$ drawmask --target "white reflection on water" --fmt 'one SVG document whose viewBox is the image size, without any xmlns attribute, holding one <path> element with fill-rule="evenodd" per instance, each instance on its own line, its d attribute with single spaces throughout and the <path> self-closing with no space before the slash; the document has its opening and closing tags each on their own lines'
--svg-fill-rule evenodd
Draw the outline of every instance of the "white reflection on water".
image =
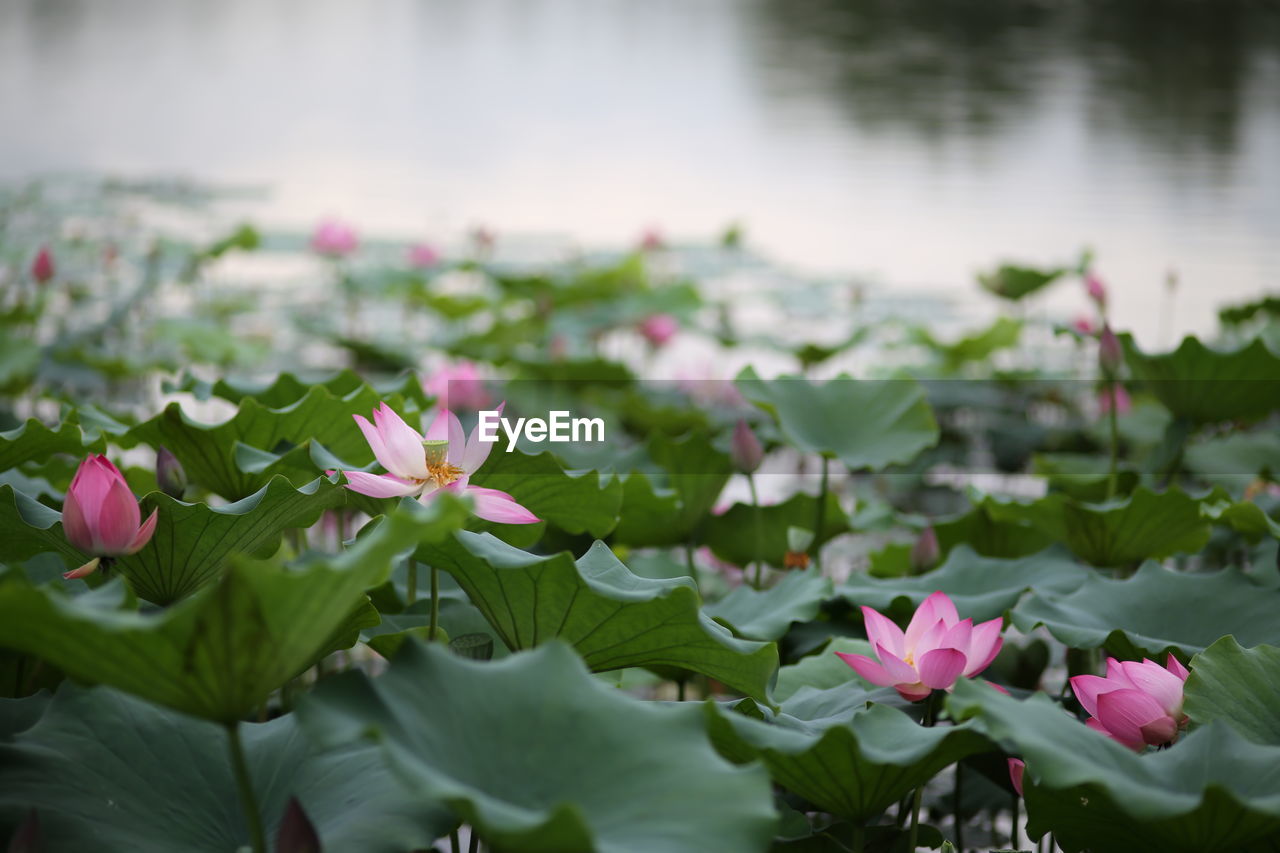
<svg viewBox="0 0 1280 853">
<path fill-rule="evenodd" d="M 0 178 L 53 170 L 180 172 L 215 180 L 269 183 L 277 192 L 258 214 L 272 223 L 302 225 L 327 212 L 402 234 L 451 235 L 479 221 L 507 231 L 568 233 L 588 243 L 629 243 L 646 224 L 693 238 L 741 218 L 759 248 L 802 267 L 873 272 L 890 286 L 930 286 L 972 293 L 972 271 L 1006 256 L 1044 262 L 1071 259 L 1082 245 L 1093 246 L 1114 289 L 1117 322 L 1156 342 L 1161 284 L 1170 266 L 1183 278 L 1174 327 L 1209 332 L 1214 306 L 1280 286 L 1280 52 L 1274 18 L 1224 1 L 1206 28 L 1196 14 L 1152 13 L 1137 1 L 1131 14 L 1100 14 L 1100 4 L 956 3 L 746 0 L 367 0 L 168 2 L 160 0 L 3 0 L 0 5 Z M 1073 287 L 1050 300 L 1065 312 L 1086 304 Z"/>
</svg>

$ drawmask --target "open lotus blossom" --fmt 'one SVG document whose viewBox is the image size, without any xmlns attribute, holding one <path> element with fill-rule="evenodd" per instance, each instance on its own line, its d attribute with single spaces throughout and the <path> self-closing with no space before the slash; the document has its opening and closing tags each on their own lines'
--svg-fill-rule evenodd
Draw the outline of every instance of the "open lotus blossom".
<svg viewBox="0 0 1280 853">
<path fill-rule="evenodd" d="M 1182 711 L 1184 683 L 1190 672 L 1170 653 L 1165 668 L 1150 660 L 1121 662 L 1113 658 L 1107 660 L 1107 676 L 1082 675 L 1073 677 L 1070 683 L 1077 698 L 1090 716 L 1087 725 L 1132 749 L 1141 750 L 1147 745 L 1164 746 L 1174 741 L 1188 720 Z"/>
<path fill-rule="evenodd" d="M 373 414 L 373 424 L 359 414 L 354 417 L 380 464 L 388 471 L 379 475 L 358 471 L 344 471 L 350 490 L 377 498 L 413 496 L 424 502 L 444 490 L 467 494 L 473 501 L 475 514 L 485 520 L 509 524 L 533 523 L 541 520 L 504 491 L 469 485 L 469 478 L 488 458 L 494 443 L 479 441 L 478 425 L 467 438 L 458 419 L 450 410 L 441 410 L 424 435 L 407 424 L 384 402 Z"/>
<path fill-rule="evenodd" d="M 664 313 L 658 313 L 645 318 L 638 326 L 638 332 L 655 348 L 663 346 L 675 335 L 679 328 L 679 322 L 674 316 Z"/>
<path fill-rule="evenodd" d="M 469 361 L 460 361 L 451 366 L 446 365 L 436 370 L 423 379 L 422 386 L 425 392 L 435 398 L 437 407 L 441 409 L 479 410 L 488 408 L 492 404 L 492 399 L 476 364 Z"/>
<path fill-rule="evenodd" d="M 313 251 L 327 257 L 339 258 L 353 253 L 358 247 L 358 239 L 355 229 L 347 223 L 340 220 L 330 218 L 320 222 L 313 233 L 310 244 Z"/>
<path fill-rule="evenodd" d="M 1011 784 L 1019 797 L 1023 797 L 1023 779 L 1025 771 L 1025 762 L 1019 759 L 1013 758 L 1009 758 L 1007 761 Z"/>
<path fill-rule="evenodd" d="M 138 502 L 118 468 L 103 455 L 90 455 L 80 464 L 68 490 L 63 508 L 62 521 L 65 535 L 72 545 L 96 558 L 83 566 L 64 574 L 64 578 L 84 577 L 98 568 L 102 558 L 111 558 L 136 553 L 150 540 L 155 531 L 158 510 L 154 510 L 146 521 L 142 523 Z"/>
<path fill-rule="evenodd" d="M 945 593 L 936 590 L 917 608 L 905 632 L 890 619 L 869 607 L 862 606 L 866 632 L 879 661 L 858 654 L 836 653 L 863 678 L 878 686 L 893 686 L 906 700 L 915 701 L 928 697 L 934 689 L 951 689 L 959 677 L 971 677 L 988 667 L 1002 647 L 1002 618 L 996 618 L 974 626 L 972 619 L 960 620 L 954 604 Z"/>
</svg>

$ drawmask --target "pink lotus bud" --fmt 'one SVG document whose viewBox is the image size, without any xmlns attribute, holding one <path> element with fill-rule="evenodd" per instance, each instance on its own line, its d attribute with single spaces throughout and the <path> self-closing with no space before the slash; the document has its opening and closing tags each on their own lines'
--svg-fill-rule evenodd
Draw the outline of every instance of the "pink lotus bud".
<svg viewBox="0 0 1280 853">
<path fill-rule="evenodd" d="M 910 560 L 912 568 L 916 573 L 927 571 L 936 565 L 940 557 L 940 547 L 936 533 L 933 527 L 929 525 L 920 535 L 910 553 Z"/>
<path fill-rule="evenodd" d="M 1085 288 L 1089 298 L 1095 302 L 1099 309 L 1104 309 L 1107 302 L 1107 290 L 1105 284 L 1092 270 L 1085 272 L 1084 280 Z"/>
<path fill-rule="evenodd" d="M 277 830 L 275 847 L 276 853 L 321 853 L 322 847 L 317 831 L 297 798 L 291 795 Z"/>
<path fill-rule="evenodd" d="M 310 243 L 312 250 L 321 255 L 332 258 L 339 258 L 352 254 L 358 247 L 358 238 L 355 229 L 347 223 L 337 219 L 330 218 L 322 221 L 314 231 Z"/>
<path fill-rule="evenodd" d="M 410 267 L 417 269 L 425 269 L 433 267 L 440 261 L 440 255 L 431 245 L 424 243 L 419 243 L 410 247 L 408 251 L 408 263 Z"/>
<path fill-rule="evenodd" d="M 639 246 L 642 251 L 649 252 L 653 252 L 658 251 L 664 248 L 666 244 L 661 231 L 656 228 L 650 228 L 645 230 L 641 236 Z"/>
<path fill-rule="evenodd" d="M 1120 342 L 1108 324 L 1104 325 L 1099 337 L 1099 364 L 1104 374 L 1108 376 L 1114 376 L 1123 362 L 1123 352 Z"/>
<path fill-rule="evenodd" d="M 156 470 L 156 476 L 159 487 L 164 493 L 176 499 L 182 499 L 188 485 L 188 480 L 184 468 L 174 454 L 165 447 L 160 447 L 157 452 Z"/>
<path fill-rule="evenodd" d="M 764 454 L 762 445 L 748 424 L 744 419 L 739 419 L 734 429 L 731 441 L 731 462 L 740 473 L 750 474 L 755 472 L 761 464 Z"/>
<path fill-rule="evenodd" d="M 55 267 L 52 255 L 48 247 L 44 246 L 38 252 L 31 266 L 31 277 L 39 284 L 44 284 L 53 279 L 55 272 Z"/>
<path fill-rule="evenodd" d="M 664 313 L 651 315 L 645 319 L 638 325 L 638 332 L 655 348 L 662 347 L 675 335 L 679 328 L 679 322 L 674 316 Z"/>
<path fill-rule="evenodd" d="M 1164 668 L 1150 660 L 1121 662 L 1113 658 L 1107 660 L 1107 676 L 1082 675 L 1071 678 L 1070 682 L 1077 699 L 1091 717 L 1087 722 L 1087 726 L 1139 752 L 1147 745 L 1164 746 L 1174 741 L 1187 722 L 1187 716 L 1182 712 L 1184 683 L 1189 673 L 1171 653 Z"/>
<path fill-rule="evenodd" d="M 924 700 L 936 689 L 950 690 L 959 678 L 973 676 L 990 666 L 1002 646 L 1002 619 L 998 617 L 977 625 L 970 619 L 960 620 L 953 602 L 945 593 L 936 590 L 918 607 L 905 632 L 896 623 L 869 607 L 862 606 L 865 630 L 878 659 L 856 654 L 836 653 L 863 678 L 878 686 L 892 686 L 908 701 Z"/>
<path fill-rule="evenodd" d="M 145 523 L 141 523 L 139 505 L 121 473 L 105 456 L 91 455 L 81 463 L 67 492 L 62 517 L 64 532 L 69 542 L 81 551 L 99 557 L 116 557 L 135 553 L 149 541 L 154 532 L 157 520 L 157 511 L 153 511 Z M 82 567 L 66 576 L 82 576 L 93 570 Z"/>
<path fill-rule="evenodd" d="M 1011 784 L 1019 797 L 1023 797 L 1023 780 L 1025 769 L 1025 764 L 1022 760 L 1010 757 L 1007 761 Z"/>
<path fill-rule="evenodd" d="M 1093 320 L 1089 315 L 1081 314 L 1076 317 L 1072 325 L 1073 329 L 1082 336 L 1089 337 L 1093 336 L 1098 333 Z"/>
<path fill-rule="evenodd" d="M 1131 411 L 1132 407 L 1131 397 L 1125 387 L 1118 383 L 1113 383 L 1098 393 L 1098 406 L 1100 415 L 1109 415 L 1114 402 L 1116 415 L 1126 415 Z"/>
</svg>

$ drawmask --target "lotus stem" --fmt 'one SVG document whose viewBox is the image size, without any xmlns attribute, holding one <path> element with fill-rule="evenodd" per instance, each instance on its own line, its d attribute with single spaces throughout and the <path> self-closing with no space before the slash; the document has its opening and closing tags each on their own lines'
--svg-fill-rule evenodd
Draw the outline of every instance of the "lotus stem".
<svg viewBox="0 0 1280 853">
<path fill-rule="evenodd" d="M 864 853 L 865 849 L 865 829 L 863 825 L 855 821 L 852 828 L 851 849 L 854 853 Z"/>
<path fill-rule="evenodd" d="M 962 798 L 962 788 L 963 766 L 960 762 L 956 763 L 953 796 L 953 816 L 955 827 L 955 844 L 959 853 L 963 853 L 965 847 L 963 837 Z"/>
<path fill-rule="evenodd" d="M 417 562 L 415 558 L 411 556 L 408 561 L 407 574 L 407 579 L 406 606 L 412 604 L 417 598 Z"/>
<path fill-rule="evenodd" d="M 1117 405 L 1116 395 L 1118 386 L 1114 380 L 1108 384 L 1109 403 L 1110 458 L 1106 497 L 1108 501 L 1114 498 L 1117 490 L 1119 445 L 1119 439 Z"/>
<path fill-rule="evenodd" d="M 813 550 L 813 565 L 821 571 L 821 559 L 826 500 L 829 489 L 829 459 L 824 455 L 822 459 L 821 476 L 814 529 Z"/>
<path fill-rule="evenodd" d="M 450 841 L 451 853 L 461 853 L 461 844 L 457 828 L 450 832 Z"/>
<path fill-rule="evenodd" d="M 266 853 L 267 849 L 259 808 L 253 789 L 239 732 L 239 721 L 227 725 L 230 756 L 245 818 L 248 826 L 253 853 Z"/>
<path fill-rule="evenodd" d="M 474 825 L 470 830 L 468 848 L 468 853 L 478 853 L 479 849 L 479 837 L 475 830 Z"/>
<path fill-rule="evenodd" d="M 762 512 L 753 474 L 747 473 L 747 477 L 753 508 L 755 534 L 754 532 L 756 561 L 753 585 L 755 589 L 761 589 L 763 584 L 764 558 L 762 540 Z"/>
<path fill-rule="evenodd" d="M 430 568 L 430 618 L 428 636 L 429 642 L 435 642 L 437 638 L 439 617 L 439 581 L 438 570 L 434 564 Z"/>
</svg>

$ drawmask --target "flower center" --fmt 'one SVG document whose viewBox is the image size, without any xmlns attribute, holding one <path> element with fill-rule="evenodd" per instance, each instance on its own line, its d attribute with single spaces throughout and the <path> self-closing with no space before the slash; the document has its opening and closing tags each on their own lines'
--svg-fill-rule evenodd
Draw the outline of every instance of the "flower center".
<svg viewBox="0 0 1280 853">
<path fill-rule="evenodd" d="M 447 460 L 448 440 L 431 440 L 423 442 L 427 476 L 425 481 L 434 482 L 437 487 L 444 487 L 458 480 L 466 472 L 462 468 L 449 464 Z"/>
</svg>

